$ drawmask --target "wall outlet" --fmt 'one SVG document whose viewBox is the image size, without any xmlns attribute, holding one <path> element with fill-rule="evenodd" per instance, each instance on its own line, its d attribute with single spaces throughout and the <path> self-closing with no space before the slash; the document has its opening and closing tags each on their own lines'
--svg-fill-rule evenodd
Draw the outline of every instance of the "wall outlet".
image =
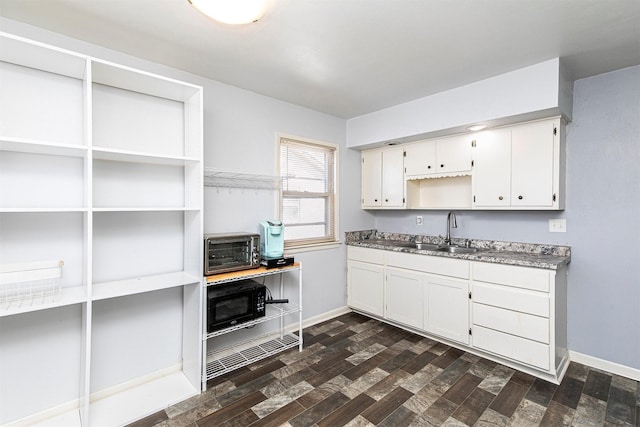
<svg viewBox="0 0 640 427">
<path fill-rule="evenodd" d="M 566 219 L 550 219 L 549 222 L 549 232 L 566 232 Z"/>
<path fill-rule="evenodd" d="M 416 215 L 416 225 L 420 226 L 423 225 L 423 217 L 418 215 L 417 217 Z"/>
</svg>

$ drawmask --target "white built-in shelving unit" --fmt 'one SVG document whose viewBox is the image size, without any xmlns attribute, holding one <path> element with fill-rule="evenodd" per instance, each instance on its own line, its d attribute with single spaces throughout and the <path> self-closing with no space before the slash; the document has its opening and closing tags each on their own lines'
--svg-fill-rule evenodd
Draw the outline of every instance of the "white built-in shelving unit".
<svg viewBox="0 0 640 427">
<path fill-rule="evenodd" d="M 122 425 L 201 392 L 202 290 L 203 88 L 0 32 L 0 265 L 30 263 L 48 260 L 63 260 L 59 294 L 54 298 L 0 306 L 0 424 L 33 424 L 46 419 L 58 419 L 63 425 Z"/>
</svg>

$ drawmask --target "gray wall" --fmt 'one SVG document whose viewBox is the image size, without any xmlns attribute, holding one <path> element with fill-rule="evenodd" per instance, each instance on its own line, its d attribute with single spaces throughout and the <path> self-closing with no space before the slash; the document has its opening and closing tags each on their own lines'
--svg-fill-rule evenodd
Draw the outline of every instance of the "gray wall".
<svg viewBox="0 0 640 427">
<path fill-rule="evenodd" d="M 567 126 L 567 197 L 566 210 L 562 212 L 495 212 L 457 211 L 459 228 L 451 233 L 455 237 L 571 245 L 572 261 L 569 267 L 568 298 L 568 337 L 570 350 L 640 370 L 640 246 L 640 65 L 614 72 L 576 81 L 574 87 L 573 121 Z M 433 235 L 445 235 L 447 211 L 384 211 L 376 213 L 377 230 Z M 567 233 L 548 233 L 549 218 L 567 218 Z M 417 214 L 424 216 L 424 226 L 414 225 Z"/>
</svg>

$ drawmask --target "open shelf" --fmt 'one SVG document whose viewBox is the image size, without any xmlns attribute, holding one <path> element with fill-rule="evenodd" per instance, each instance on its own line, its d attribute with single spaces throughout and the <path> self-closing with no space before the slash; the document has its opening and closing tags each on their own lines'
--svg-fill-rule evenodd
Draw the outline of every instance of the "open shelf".
<svg viewBox="0 0 640 427">
<path fill-rule="evenodd" d="M 175 287 L 179 287 L 200 282 L 200 278 L 183 272 L 176 272 L 174 273 L 162 274 L 136 278 L 98 283 L 93 285 L 92 300 L 94 301 L 148 292 Z"/>
<path fill-rule="evenodd" d="M 136 385 L 123 391 L 119 391 L 109 396 L 93 401 L 94 397 L 92 395 L 90 422 L 86 425 L 107 426 L 125 425 L 163 409 L 169 406 L 182 401 L 199 393 L 198 389 L 191 384 L 182 372 L 178 371 Z"/>
<path fill-rule="evenodd" d="M 301 269 L 301 264 L 297 262 L 292 265 L 278 268 L 267 269 L 266 267 L 260 267 L 255 269 L 238 271 L 220 274 L 206 277 L 206 286 L 208 286 L 230 282 L 238 280 L 250 279 L 260 277 L 281 274 L 288 271 L 296 271 Z"/>
<path fill-rule="evenodd" d="M 47 141 L 31 139 L 19 138 L 0 136 L 0 151 L 9 151 L 27 153 L 75 157 L 85 157 L 87 153 L 87 147 L 79 145 L 64 144 L 53 141 Z"/>
<path fill-rule="evenodd" d="M 246 348 L 247 342 L 241 343 L 216 351 L 209 352 L 207 355 L 206 372 L 206 381 L 219 376 L 286 350 L 301 345 L 300 337 L 294 334 L 285 334 L 280 337 L 273 338 L 259 344 Z M 268 336 L 252 339 L 251 342 L 262 341 Z"/>
<path fill-rule="evenodd" d="M 199 162 L 198 159 L 176 156 L 171 156 L 157 155 L 148 153 L 99 147 L 93 147 L 93 159 L 114 161 L 161 165 L 180 166 Z"/>
</svg>

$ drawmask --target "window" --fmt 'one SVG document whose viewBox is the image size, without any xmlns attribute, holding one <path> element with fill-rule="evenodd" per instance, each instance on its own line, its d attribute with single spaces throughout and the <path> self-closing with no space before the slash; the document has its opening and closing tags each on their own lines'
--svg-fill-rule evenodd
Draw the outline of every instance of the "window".
<svg viewBox="0 0 640 427">
<path fill-rule="evenodd" d="M 297 140 L 281 136 L 280 141 L 280 174 L 282 181 L 281 216 L 284 226 L 285 247 L 290 248 L 325 243 L 335 242 L 337 233 L 336 172 L 337 147 L 330 144 Z"/>
</svg>

